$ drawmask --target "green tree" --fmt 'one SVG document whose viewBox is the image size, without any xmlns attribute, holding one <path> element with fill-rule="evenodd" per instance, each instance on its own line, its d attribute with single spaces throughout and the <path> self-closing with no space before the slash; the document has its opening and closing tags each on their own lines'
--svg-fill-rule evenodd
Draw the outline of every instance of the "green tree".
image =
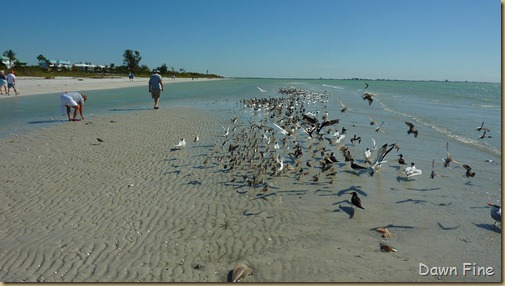
<svg viewBox="0 0 505 286">
<path fill-rule="evenodd" d="M 133 51 L 128 49 L 126 50 L 125 50 L 123 55 L 124 61 L 124 66 L 125 66 L 131 71 L 135 73 L 139 69 L 139 65 L 142 58 L 139 51 Z"/>
<path fill-rule="evenodd" d="M 168 72 L 168 68 L 166 64 L 163 64 L 162 66 L 158 68 L 161 74 L 166 74 Z"/>
<path fill-rule="evenodd" d="M 9 49 L 10 50 L 5 51 L 3 54 L 3 56 L 7 57 L 9 59 L 11 64 L 11 68 L 13 68 L 15 66 L 15 62 L 17 62 L 16 55 L 15 57 L 16 53 L 15 52 Z"/>
<path fill-rule="evenodd" d="M 47 70 L 48 69 L 50 69 L 50 61 L 41 54 L 38 57 L 37 55 L 37 59 L 40 63 L 42 61 L 46 63 Z"/>
</svg>

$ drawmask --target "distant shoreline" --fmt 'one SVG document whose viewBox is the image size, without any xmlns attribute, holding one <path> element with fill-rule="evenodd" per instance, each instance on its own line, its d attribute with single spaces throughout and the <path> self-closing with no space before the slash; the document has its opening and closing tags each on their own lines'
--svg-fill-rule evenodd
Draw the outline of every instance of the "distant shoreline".
<svg viewBox="0 0 505 286">
<path fill-rule="evenodd" d="M 99 90 L 123 88 L 130 87 L 147 86 L 149 78 L 139 77 L 131 81 L 126 77 L 83 78 L 73 77 L 57 77 L 50 79 L 39 77 L 19 77 L 16 78 L 16 88 L 19 94 L 15 95 L 11 88 L 11 95 L 1 94 L 0 98 L 6 98 L 32 95 L 58 93 L 63 93 L 69 91 L 74 91 L 81 92 L 91 90 Z M 198 82 L 216 80 L 221 80 L 221 78 L 194 78 L 178 78 L 174 79 L 168 78 L 164 78 L 164 84 L 168 84 L 184 82 Z"/>
</svg>

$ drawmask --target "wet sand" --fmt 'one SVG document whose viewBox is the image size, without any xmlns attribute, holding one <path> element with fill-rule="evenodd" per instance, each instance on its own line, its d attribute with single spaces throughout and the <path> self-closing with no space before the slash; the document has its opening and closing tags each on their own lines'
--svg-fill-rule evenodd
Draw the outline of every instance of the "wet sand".
<svg viewBox="0 0 505 286">
<path fill-rule="evenodd" d="M 463 178 L 431 180 L 427 175 L 411 181 L 397 180 L 402 172 L 388 166 L 373 178 L 354 175 L 342 165 L 332 184 L 326 176 L 316 183 L 310 179 L 313 173 L 294 185 L 295 174 L 287 172 L 268 180 L 269 190 L 266 194 L 261 187 L 249 187 L 238 173 L 227 171 L 219 157 L 228 153 L 219 147 L 225 141 L 222 126 L 230 125 L 233 111 L 221 115 L 187 107 L 173 107 L 165 109 L 141 111 L 110 116 L 97 116 L 90 121 L 72 122 L 0 139 L 0 180 L 2 187 L 0 234 L 0 281 L 8 282 L 226 282 L 236 261 L 246 261 L 255 273 L 244 282 L 496 282 L 501 280 L 500 257 L 496 252 L 501 250 L 501 234 L 494 230 L 488 209 L 482 202 L 482 196 L 467 188 L 447 187 L 453 184 L 463 185 Z M 458 275 L 419 275 L 420 262 L 430 267 L 449 266 L 457 267 Z M 494 276 L 463 275 L 463 262 L 494 268 Z M 355 209 L 349 203 L 353 189 L 358 191 L 365 210 Z M 388 227 L 394 237 L 385 241 L 375 227 Z M 389 253 L 380 251 L 380 243 L 386 243 L 399 250 Z M 236 134 L 251 125 L 239 118 Z M 476 202 L 473 209 L 461 203 L 461 196 Z M 173 146 L 184 137 L 188 145 L 181 149 Z M 201 139 L 193 143 L 195 133 Z"/>
</svg>

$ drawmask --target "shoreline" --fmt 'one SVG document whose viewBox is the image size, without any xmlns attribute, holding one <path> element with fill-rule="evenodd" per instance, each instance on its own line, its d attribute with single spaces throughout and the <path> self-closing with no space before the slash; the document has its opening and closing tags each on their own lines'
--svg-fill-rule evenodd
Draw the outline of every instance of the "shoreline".
<svg viewBox="0 0 505 286">
<path fill-rule="evenodd" d="M 11 95 L 1 94 L 0 99 L 5 98 L 43 94 L 62 93 L 69 91 L 80 91 L 99 90 L 114 89 L 130 87 L 147 86 L 149 78 L 139 77 L 131 81 L 126 77 L 89 78 L 63 77 L 56 77 L 52 79 L 47 79 L 40 77 L 16 77 L 16 88 L 19 94 L 15 95 L 11 89 Z M 170 84 L 184 82 L 198 82 L 216 80 L 223 80 L 221 79 L 199 78 L 194 79 L 188 78 L 178 78 L 174 79 L 168 78 L 163 78 L 163 84 Z"/>
</svg>

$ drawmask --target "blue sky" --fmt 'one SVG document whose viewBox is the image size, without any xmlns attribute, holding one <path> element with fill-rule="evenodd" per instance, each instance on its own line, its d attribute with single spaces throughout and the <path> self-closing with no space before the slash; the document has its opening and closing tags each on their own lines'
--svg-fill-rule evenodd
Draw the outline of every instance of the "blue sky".
<svg viewBox="0 0 505 286">
<path fill-rule="evenodd" d="M 497 0 L 316 0 L 150 0 L 143 1 L 89 0 L 59 1 L 16 0 L 7 13 L 2 13 L 3 38 L 0 42 L 1 53 L 11 48 L 18 57 L 31 65 L 37 62 L 36 57 L 41 54 L 50 59 L 69 60 L 73 63 L 83 62 L 122 65 L 124 49 L 138 50 L 142 57 L 141 63 L 153 68 L 165 64 L 178 70 L 213 73 L 229 77 L 326 78 L 377 78 L 419 80 L 436 80 L 501 81 L 501 2 Z"/>
</svg>

